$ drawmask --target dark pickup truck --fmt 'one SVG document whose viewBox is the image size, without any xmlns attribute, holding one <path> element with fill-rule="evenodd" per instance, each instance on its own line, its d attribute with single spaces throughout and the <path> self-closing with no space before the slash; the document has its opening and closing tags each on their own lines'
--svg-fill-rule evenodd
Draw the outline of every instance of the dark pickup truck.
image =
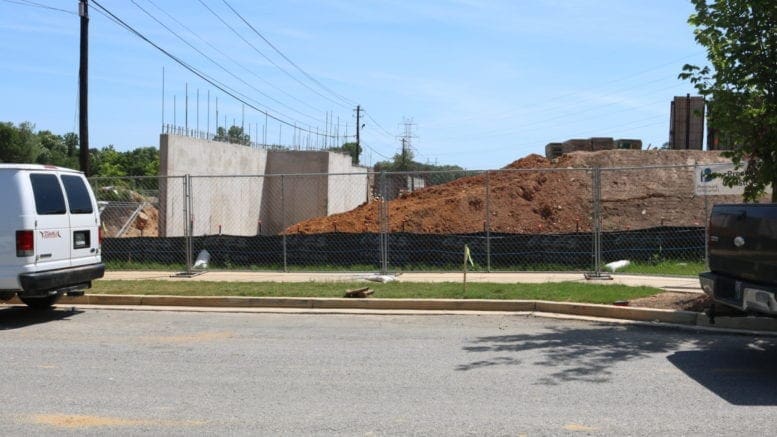
<svg viewBox="0 0 777 437">
<path fill-rule="evenodd" d="M 722 204 L 713 206 L 710 221 L 708 239 L 709 272 L 700 273 L 701 288 L 718 303 L 749 313 L 777 316 L 777 204 Z"/>
</svg>

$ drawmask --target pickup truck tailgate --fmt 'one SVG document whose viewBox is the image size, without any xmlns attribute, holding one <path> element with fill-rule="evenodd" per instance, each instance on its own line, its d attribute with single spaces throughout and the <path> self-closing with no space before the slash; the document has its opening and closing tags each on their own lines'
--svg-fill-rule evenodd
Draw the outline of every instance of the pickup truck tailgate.
<svg viewBox="0 0 777 437">
<path fill-rule="evenodd" d="M 711 215 L 708 240 L 709 248 L 709 266 L 711 271 L 760 283 L 777 284 L 777 204 L 752 204 L 746 205 L 727 204 L 723 205 L 715 205 Z"/>
</svg>

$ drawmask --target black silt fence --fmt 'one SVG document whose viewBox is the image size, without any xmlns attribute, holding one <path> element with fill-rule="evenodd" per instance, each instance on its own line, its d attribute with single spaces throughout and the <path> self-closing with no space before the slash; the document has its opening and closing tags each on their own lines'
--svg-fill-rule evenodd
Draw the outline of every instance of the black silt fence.
<svg viewBox="0 0 777 437">
<path fill-rule="evenodd" d="M 604 263 L 624 259 L 633 261 L 650 262 L 665 260 L 686 261 L 703 261 L 705 257 L 705 227 L 657 227 L 638 230 L 602 233 L 602 259 Z"/>
<path fill-rule="evenodd" d="M 177 265 L 186 264 L 186 237 L 170 237 L 166 238 L 150 237 L 134 237 L 130 238 L 104 238 L 102 242 L 102 262 L 125 262 L 145 264 L 151 263 Z"/>
<path fill-rule="evenodd" d="M 463 246 L 469 245 L 474 262 L 481 267 L 488 265 L 489 245 L 491 269 L 530 270 L 577 269 L 584 270 L 593 268 L 593 235 L 589 233 L 543 234 L 490 234 L 488 243 L 486 233 L 452 235 L 389 233 L 389 265 L 395 269 L 408 269 L 428 267 L 458 269 L 463 261 Z M 325 234 L 287 235 L 284 264 L 284 236 L 205 236 L 192 238 L 193 258 L 203 249 L 211 254 L 210 266 L 220 268 L 267 268 L 276 269 L 282 266 L 338 266 L 344 269 L 354 265 L 380 267 L 380 233 L 326 233 Z M 704 259 L 705 246 L 704 241 L 705 231 L 703 227 L 658 227 L 648 229 L 602 233 L 602 260 L 606 262 L 623 259 L 645 262 L 660 260 L 696 261 Z M 136 237 L 132 238 L 106 238 L 103 242 L 103 260 L 143 263 L 185 264 L 185 237 L 164 238 Z"/>
</svg>

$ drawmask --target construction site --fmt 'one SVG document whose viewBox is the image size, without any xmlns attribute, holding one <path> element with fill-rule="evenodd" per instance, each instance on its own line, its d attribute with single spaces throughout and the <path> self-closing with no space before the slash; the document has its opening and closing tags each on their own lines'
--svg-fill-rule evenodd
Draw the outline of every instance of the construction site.
<svg viewBox="0 0 777 437">
<path fill-rule="evenodd" d="M 431 234 L 458 234 L 483 232 L 485 224 L 491 232 L 514 233 L 554 233 L 590 231 L 593 193 L 591 170 L 597 168 L 604 169 L 601 188 L 602 227 L 606 229 L 637 229 L 662 225 L 699 226 L 704 224 L 705 201 L 708 209 L 712 203 L 738 201 L 737 196 L 720 196 L 710 199 L 695 194 L 693 166 L 707 164 L 721 164 L 729 162 L 717 152 L 656 150 L 646 151 L 622 150 L 606 150 L 595 152 L 573 152 L 551 160 L 537 155 L 530 155 L 515 161 L 501 169 L 479 172 L 444 184 L 418 189 L 386 202 L 389 231 Z M 276 233 L 295 234 L 380 232 L 379 210 L 382 204 L 378 188 L 373 186 L 371 192 L 362 191 L 362 196 L 356 207 L 346 211 L 292 220 Z M 133 193 L 121 212 L 118 204 L 112 205 L 115 213 L 103 215 L 108 235 L 112 237 L 159 236 L 160 207 L 158 197 Z M 137 204 L 143 205 L 129 224 L 127 209 Z M 379 184 L 380 175 L 372 175 L 373 185 Z M 250 210 L 250 201 L 244 201 L 241 208 Z M 287 208 L 295 209 L 293 200 L 286 203 Z"/>
<path fill-rule="evenodd" d="M 523 157 L 499 169 L 465 172 L 464 176 L 435 186 L 427 183 L 432 175 L 417 172 L 410 174 L 374 173 L 360 167 L 356 173 L 330 173 L 325 163 L 338 161 L 327 153 L 284 152 L 274 158 L 266 151 L 255 155 L 264 172 L 250 166 L 251 150 L 243 147 L 241 165 L 248 165 L 252 174 L 180 175 L 191 169 L 179 167 L 165 177 L 142 180 L 92 180 L 103 209 L 106 259 L 178 264 L 205 250 L 214 255 L 212 264 L 228 268 L 285 269 L 294 264 L 307 269 L 319 265 L 411 268 L 426 265 L 455 265 L 464 244 L 473 248 L 474 257 L 483 266 L 508 269 L 559 268 L 585 269 L 595 257 L 594 250 L 607 260 L 668 258 L 698 262 L 704 258 L 704 232 L 708 213 L 714 203 L 740 201 L 740 195 L 706 195 L 697 189 L 701 170 L 731 163 L 719 153 L 694 150 L 608 150 L 566 153 L 552 160 L 535 154 Z M 425 181 L 413 190 L 403 190 L 393 199 L 385 195 L 390 180 Z M 319 172 L 294 173 L 295 168 L 317 162 Z"/>
</svg>

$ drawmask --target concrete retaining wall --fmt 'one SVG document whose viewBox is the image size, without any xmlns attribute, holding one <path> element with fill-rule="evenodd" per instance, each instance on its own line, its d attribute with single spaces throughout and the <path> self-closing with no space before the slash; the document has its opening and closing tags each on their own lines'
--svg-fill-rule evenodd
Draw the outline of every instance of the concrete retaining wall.
<svg viewBox="0 0 777 437">
<path fill-rule="evenodd" d="M 165 176 L 192 175 L 192 204 L 193 236 L 223 234 L 242 236 L 277 234 L 290 225 L 307 219 L 351 210 L 368 199 L 368 177 L 366 168 L 352 165 L 350 156 L 340 153 L 321 151 L 269 151 L 238 145 L 163 134 L 160 138 L 160 175 Z M 185 227 L 183 180 L 172 178 L 160 184 L 160 237 L 183 236 Z M 347 173 L 328 177 L 326 173 Z"/>
<path fill-rule="evenodd" d="M 193 210 L 193 235 L 208 235 L 218 233 L 220 225 L 223 231 L 239 235 L 256 235 L 261 206 L 264 179 L 260 177 L 227 179 L 221 178 L 193 177 L 192 182 Z M 160 175 L 165 176 L 180 176 L 188 174 L 193 176 L 224 175 L 264 175 L 267 159 L 267 151 L 238 145 L 163 134 L 160 138 Z M 160 187 L 160 236 L 183 236 L 185 227 L 183 188 L 181 181 L 177 179 Z"/>
<path fill-rule="evenodd" d="M 309 218 L 327 215 L 327 180 L 328 158 L 329 152 L 315 151 L 271 151 L 268 157 L 267 175 L 285 175 L 267 177 L 264 197 L 268 199 L 268 207 L 264 208 L 262 216 L 263 226 L 263 234 L 267 235 L 279 233 L 289 225 Z"/>
<path fill-rule="evenodd" d="M 329 176 L 327 190 L 327 214 L 334 214 L 348 211 L 367 201 L 369 195 L 369 191 L 367 179 L 367 169 L 363 167 L 354 167 L 350 155 L 339 153 L 329 153 L 328 162 L 328 172 L 336 175 Z"/>
</svg>

